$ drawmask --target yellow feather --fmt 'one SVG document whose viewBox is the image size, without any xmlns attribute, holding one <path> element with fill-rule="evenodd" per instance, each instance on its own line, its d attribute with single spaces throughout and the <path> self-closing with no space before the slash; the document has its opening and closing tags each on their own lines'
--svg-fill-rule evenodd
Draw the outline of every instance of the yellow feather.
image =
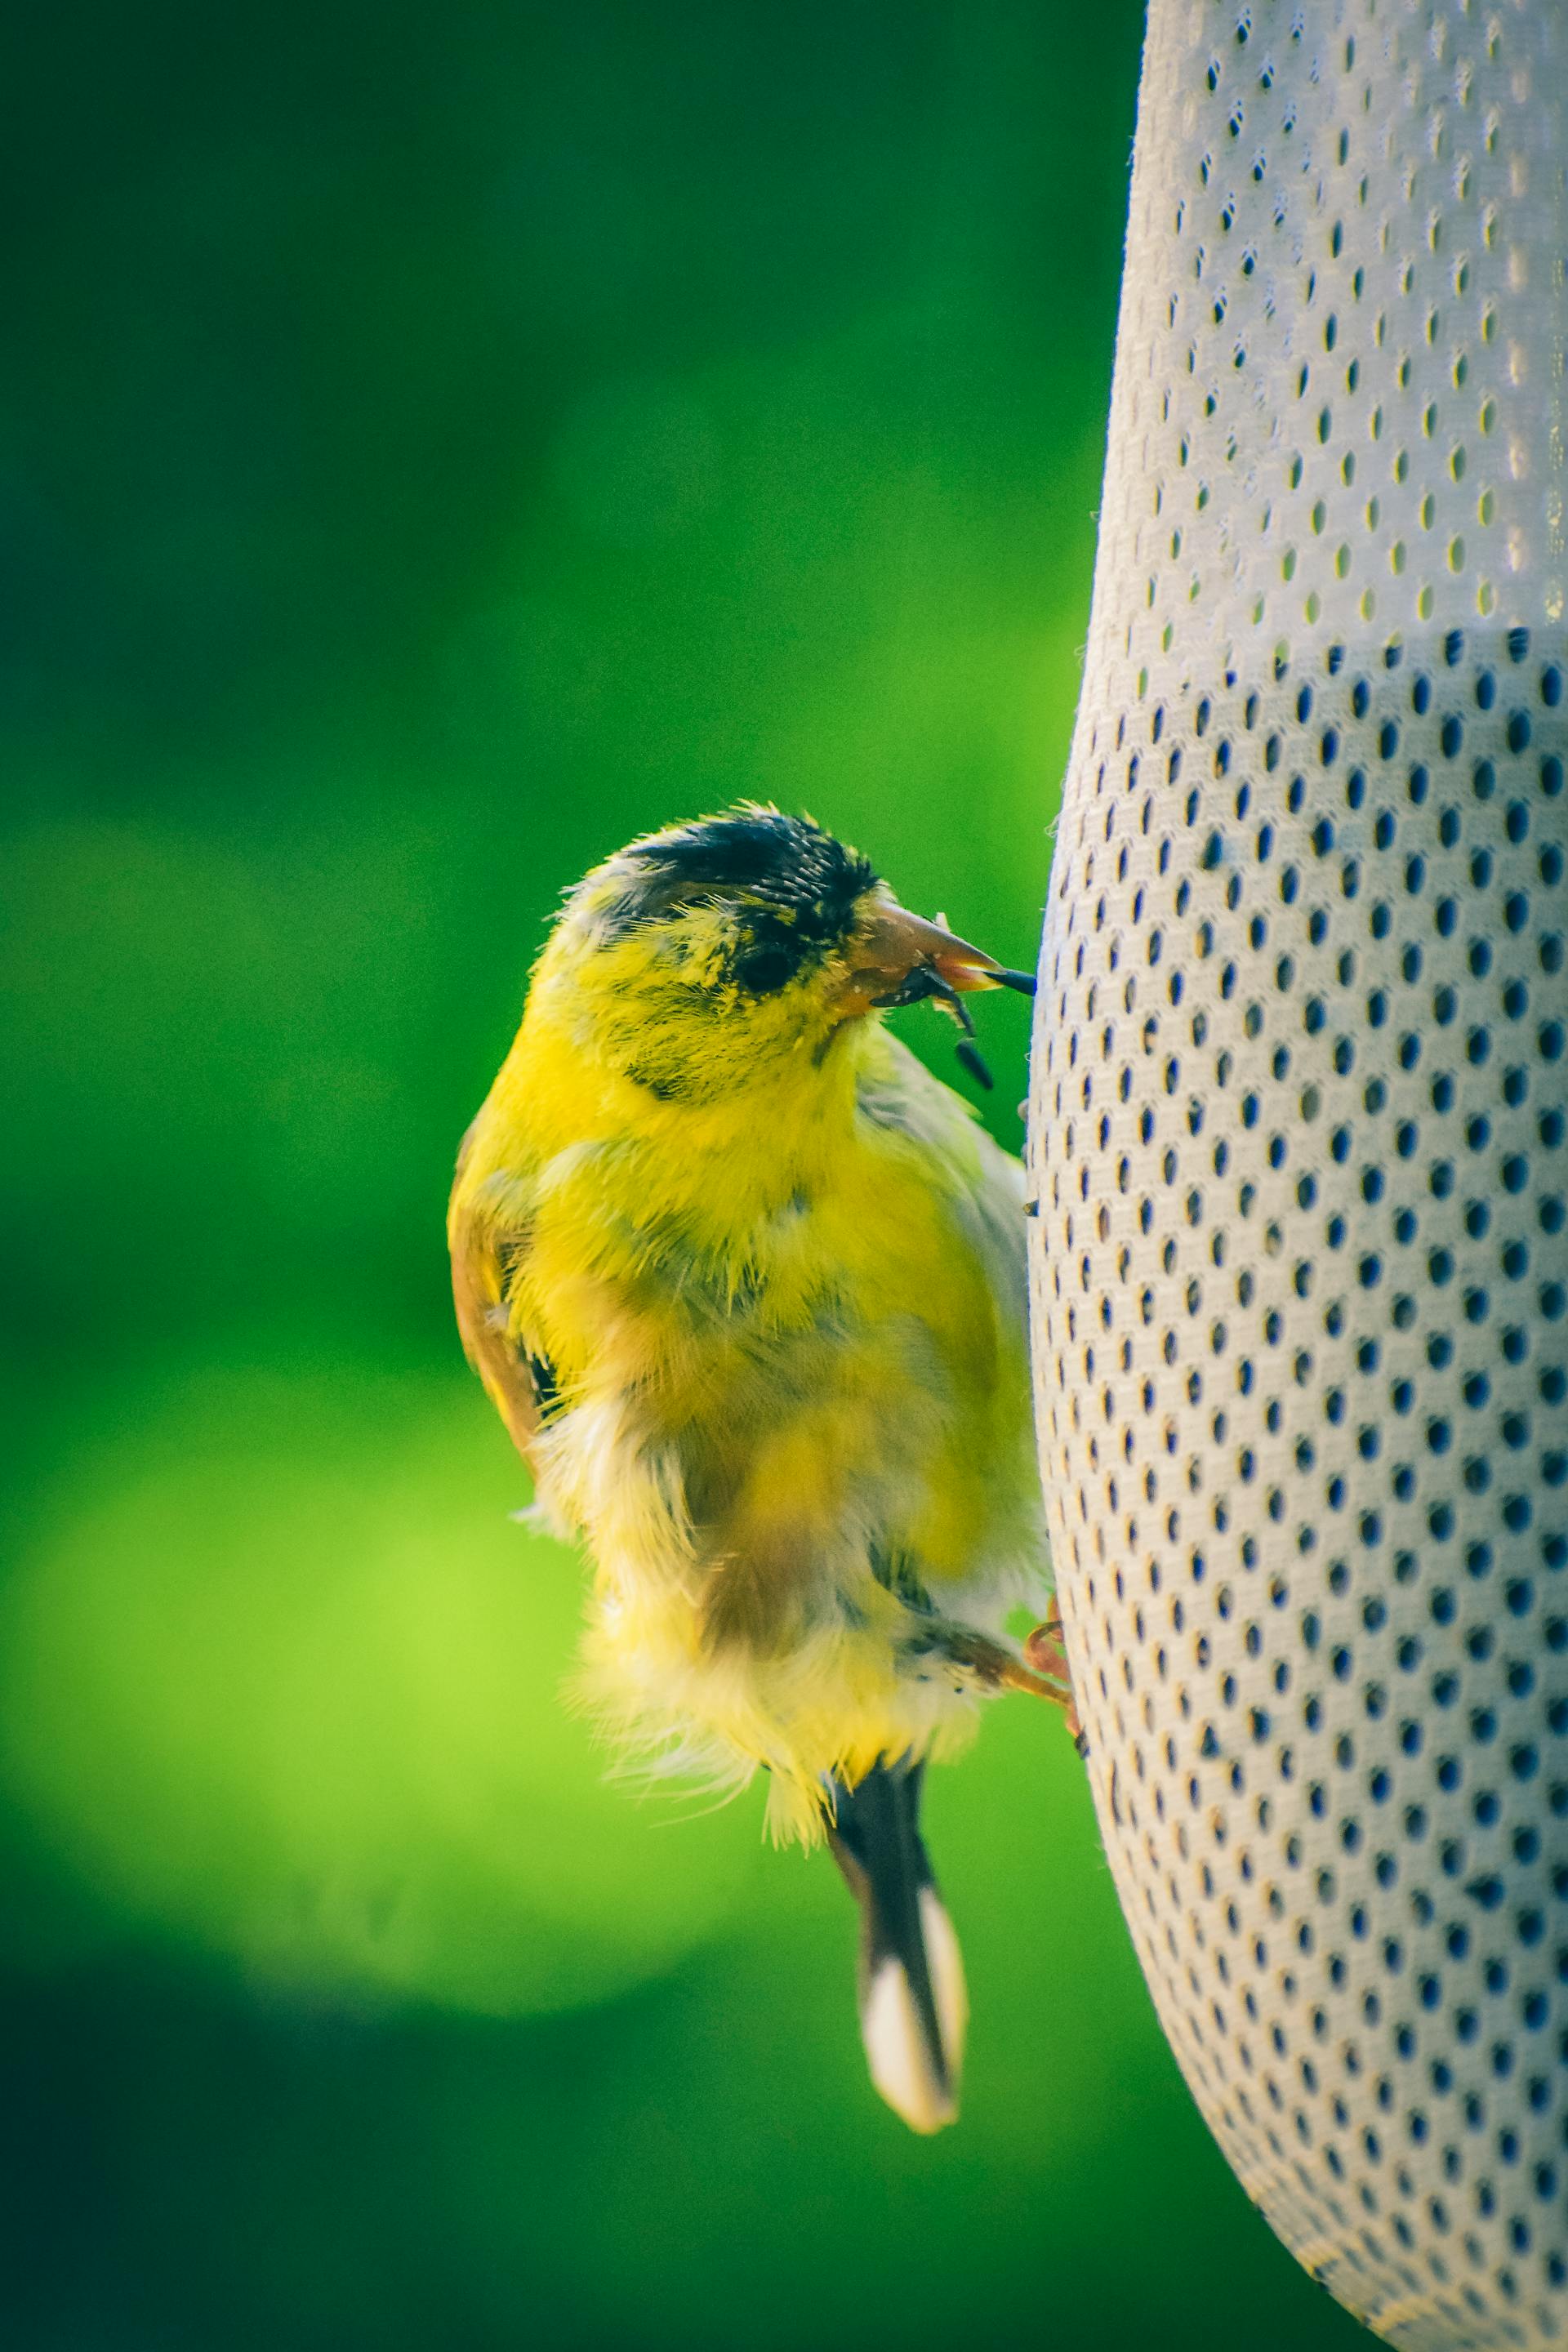
<svg viewBox="0 0 1568 2352">
<path fill-rule="evenodd" d="M 767 1766 L 773 1832 L 813 1841 L 822 1833 L 826 1774 L 852 1784 L 881 1759 L 949 1752 L 970 1735 L 985 1680 L 940 1637 L 948 1623 L 999 1642 L 1008 1609 L 1047 1590 L 1030 1412 L 1024 1302 L 1022 1172 L 872 1014 L 844 1020 L 845 956 L 829 952 L 789 986 L 751 996 L 734 979 L 734 912 L 699 895 L 664 919 L 616 929 L 626 860 L 613 860 L 576 893 L 539 962 L 517 1039 L 468 1137 L 451 1202 L 451 1239 L 472 1355 L 531 1460 L 542 1505 L 584 1537 L 595 1570 L 579 1688 L 645 1769 L 692 1770 L 728 1786 Z M 517 1409 L 515 1367 L 545 1366 L 554 1391 Z"/>
</svg>

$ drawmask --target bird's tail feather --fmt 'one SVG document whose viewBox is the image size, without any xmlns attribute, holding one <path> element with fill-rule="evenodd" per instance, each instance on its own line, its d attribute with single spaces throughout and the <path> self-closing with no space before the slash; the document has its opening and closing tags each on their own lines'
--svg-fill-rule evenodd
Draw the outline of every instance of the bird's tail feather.
<svg viewBox="0 0 1568 2352">
<path fill-rule="evenodd" d="M 833 1853 L 862 1910 L 858 2000 L 870 2078 L 879 2093 L 915 2131 L 931 2133 L 955 2119 L 968 2006 L 959 1946 L 938 1891 L 918 1824 L 922 1763 L 879 1763 L 850 1790 L 833 1782 L 834 1817 L 828 1832 Z"/>
</svg>

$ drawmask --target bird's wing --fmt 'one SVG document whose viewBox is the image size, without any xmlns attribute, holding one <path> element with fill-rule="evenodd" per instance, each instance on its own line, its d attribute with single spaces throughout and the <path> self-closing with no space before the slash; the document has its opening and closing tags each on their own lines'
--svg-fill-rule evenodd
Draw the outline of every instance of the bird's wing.
<svg viewBox="0 0 1568 2352">
<path fill-rule="evenodd" d="M 949 1197 L 985 1273 L 1003 1325 L 1022 1334 L 1026 1327 L 1026 1226 L 1023 1213 L 1025 1181 L 1021 1163 L 994 1142 L 963 1099 L 935 1077 L 901 1042 L 884 1031 L 879 1044 L 881 1049 L 862 1081 L 858 1098 L 861 1114 L 873 1123 L 922 1148 L 943 1171 Z"/>
<path fill-rule="evenodd" d="M 542 1420 L 556 1399 L 555 1374 L 549 1360 L 514 1329 L 507 1296 L 528 1245 L 528 1223 L 508 1198 L 508 1187 L 491 1182 L 477 1186 L 468 1181 L 475 1130 L 471 1128 L 460 1146 L 448 1215 L 448 1236 L 455 1308 L 463 1348 L 525 1460 L 534 1468 L 533 1448 Z"/>
</svg>

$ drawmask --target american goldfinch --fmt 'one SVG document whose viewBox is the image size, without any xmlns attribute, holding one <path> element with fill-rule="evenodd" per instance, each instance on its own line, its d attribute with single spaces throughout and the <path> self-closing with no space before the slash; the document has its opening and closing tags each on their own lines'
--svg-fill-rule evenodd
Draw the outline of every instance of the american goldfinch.
<svg viewBox="0 0 1568 2352">
<path fill-rule="evenodd" d="M 636 840 L 573 888 L 537 963 L 516 1041 L 461 1148 L 448 1221 L 458 1321 L 468 1357 L 531 1467 L 545 1522 L 585 1539 L 595 1570 L 580 1685 L 602 1719 L 656 1771 L 692 1772 L 730 1788 L 766 1767 L 773 1832 L 830 1844 L 862 1907 L 860 2015 L 873 2082 L 914 2129 L 931 2132 L 954 2117 L 967 2006 L 961 1959 L 919 1832 L 924 1762 L 963 1745 L 984 1696 L 1008 1686 L 1066 1698 L 1060 1649 L 1035 1635 L 1029 1670 L 1004 1633 L 1008 1612 L 1049 1591 L 1030 1406 L 1022 1170 L 882 1024 L 883 1009 L 930 996 L 969 1029 L 963 992 L 1034 982 L 900 905 L 866 860 L 810 820 L 749 804 Z"/>
</svg>

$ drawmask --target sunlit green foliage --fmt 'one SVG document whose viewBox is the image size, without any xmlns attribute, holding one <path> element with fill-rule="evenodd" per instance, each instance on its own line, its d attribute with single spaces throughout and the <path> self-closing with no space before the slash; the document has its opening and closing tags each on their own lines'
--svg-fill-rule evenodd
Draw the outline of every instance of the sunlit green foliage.
<svg viewBox="0 0 1568 2352">
<path fill-rule="evenodd" d="M 289 1371 L 216 1370 L 171 1387 L 132 1438 L 99 1450 L 90 1496 L 57 1495 L 5 1598 L 0 1635 L 0 1742 L 7 1779 L 59 1853 L 120 1912 L 239 1964 L 248 1978 L 324 1995 L 411 2000 L 500 2016 L 590 2002 L 668 1964 L 714 1928 L 757 1856 L 756 1807 L 736 1808 L 699 1837 L 666 1801 L 658 1823 L 605 1782 L 587 1731 L 560 1702 L 577 1608 L 574 1554 L 508 1517 L 526 1485 L 458 1381 L 394 1376 L 351 1362 Z"/>
</svg>

